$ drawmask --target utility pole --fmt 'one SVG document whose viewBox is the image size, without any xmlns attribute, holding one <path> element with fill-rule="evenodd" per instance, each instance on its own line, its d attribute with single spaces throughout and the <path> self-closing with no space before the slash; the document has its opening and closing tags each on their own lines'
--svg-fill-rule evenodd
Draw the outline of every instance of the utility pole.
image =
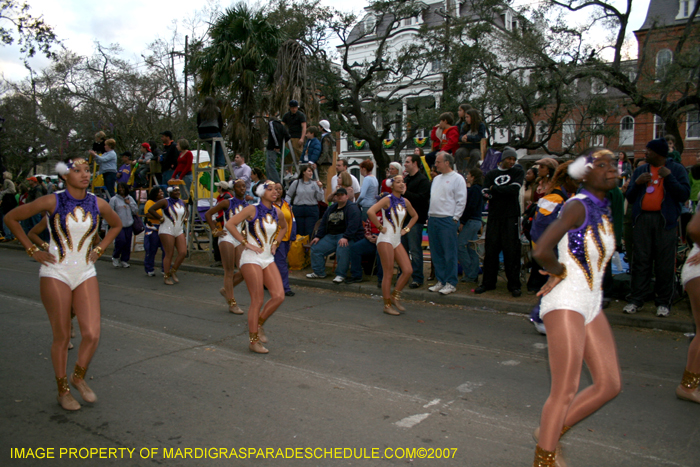
<svg viewBox="0 0 700 467">
<path fill-rule="evenodd" d="M 187 105 L 188 87 L 188 76 L 187 72 L 188 58 L 188 34 L 185 37 L 185 42 L 184 65 L 184 81 L 185 85 L 184 94 L 184 99 L 185 115 L 187 118 L 188 109 Z"/>
</svg>

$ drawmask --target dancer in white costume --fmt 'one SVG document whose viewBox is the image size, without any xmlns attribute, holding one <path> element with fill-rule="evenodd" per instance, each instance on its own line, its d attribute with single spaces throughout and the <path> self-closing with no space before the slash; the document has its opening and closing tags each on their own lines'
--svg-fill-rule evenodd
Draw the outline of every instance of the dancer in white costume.
<svg viewBox="0 0 700 467">
<path fill-rule="evenodd" d="M 386 185 L 393 190 L 389 195 L 384 197 L 368 210 L 368 218 L 380 231 L 376 244 L 384 272 L 382 283 L 382 293 L 384 301 L 383 312 L 392 315 L 399 315 L 405 308 L 400 301 L 400 293 L 409 281 L 413 272 L 410 259 L 401 242 L 401 237 L 410 231 L 418 219 L 417 214 L 411 203 L 402 196 L 406 188 L 403 176 L 398 175 L 386 181 Z M 393 292 L 391 290 L 392 273 L 395 260 L 402 270 Z M 407 212 L 412 217 L 406 227 L 402 228 Z M 379 210 L 383 211 L 382 223 L 381 227 L 376 214 Z"/>
<path fill-rule="evenodd" d="M 689 296 L 696 329 L 700 329 L 700 214 L 696 213 L 687 226 L 687 235 L 693 240 L 694 245 L 684 265 L 681 278 L 684 286 Z M 684 400 L 700 403 L 700 337 L 696 334 L 689 347 L 687 361 L 681 383 L 676 390 L 677 397 Z"/>
<path fill-rule="evenodd" d="M 262 344 L 268 341 L 262 326 L 282 303 L 285 297 L 283 283 L 278 269 L 274 261 L 274 254 L 287 229 L 283 213 L 274 205 L 277 195 L 274 182 L 267 181 L 256 185 L 254 194 L 261 199 L 259 204 L 246 207 L 226 223 L 226 228 L 245 248 L 241 255 L 240 267 L 252 301 L 248 311 L 248 320 L 250 344 L 248 349 L 257 353 L 269 353 Z M 271 297 L 269 301 L 263 305 L 264 299 L 264 287 L 267 287 Z M 245 237 L 236 227 L 246 221 Z"/>
<path fill-rule="evenodd" d="M 208 210 L 205 215 L 206 220 L 212 230 L 212 234 L 218 241 L 224 273 L 224 287 L 220 289 L 221 295 L 227 300 L 229 311 L 235 314 L 243 314 L 243 310 L 238 305 L 234 296 L 234 287 L 244 280 L 241 272 L 235 272 L 235 268 L 239 267 L 240 257 L 244 247 L 224 226 L 229 219 L 249 205 L 245 200 L 245 181 L 238 179 L 233 186 L 235 197 L 223 200 Z M 223 212 L 223 226 L 218 226 L 214 219 L 217 213 Z M 237 228 L 240 233 L 246 224 L 242 223 Z"/>
<path fill-rule="evenodd" d="M 163 215 L 160 219 L 161 223 L 158 230 L 159 237 L 165 253 L 163 262 L 164 278 L 165 285 L 172 285 L 179 282 L 176 272 L 186 257 L 187 250 L 184 229 L 184 223 L 188 214 L 188 209 L 184 202 L 180 199 L 181 192 L 178 182 L 184 183 L 183 181 L 177 180 L 170 180 L 168 183 L 174 185 L 168 188 L 169 198 L 163 199 L 158 201 L 150 207 L 148 213 L 157 218 L 158 214 L 158 210 L 162 209 Z M 173 262 L 173 255 L 176 247 L 178 254 Z"/>
<path fill-rule="evenodd" d="M 542 410 L 540 428 L 534 433 L 537 443 L 534 465 L 538 467 L 561 465 L 559 438 L 575 424 L 592 414 L 620 392 L 621 379 L 616 346 L 610 325 L 602 311 L 602 278 L 608 262 L 614 251 L 615 240 L 606 193 L 617 186 L 618 171 L 611 152 L 606 149 L 595 149 L 585 153 L 567 168 L 573 179 L 583 180 L 581 193 L 567 201 L 558 218 L 547 228 L 538 241 L 533 256 L 549 278 L 538 294 L 542 297 L 540 313 L 546 327 L 552 384 L 550 394 Z M 594 383 L 578 393 L 581 370 L 585 360 Z"/>
<path fill-rule="evenodd" d="M 118 216 L 105 201 L 87 192 L 91 177 L 88 162 L 80 157 L 57 165 L 56 171 L 65 178 L 66 190 L 44 196 L 31 203 L 23 205 L 10 211 L 5 218 L 6 224 L 26 249 L 27 254 L 42 264 L 40 271 L 40 293 L 52 327 L 53 337 L 51 353 L 58 389 L 58 402 L 65 410 L 78 410 L 81 406 L 70 393 L 66 372 L 68 348 L 71 334 L 71 310 L 77 317 L 81 333 L 81 341 L 75 368 L 70 377 L 70 382 L 80 393 L 85 402 L 94 403 L 98 398 L 85 382 L 85 374 L 98 345 L 100 333 L 100 310 L 99 291 L 94 264 L 107 246 L 111 244 L 121 230 L 121 222 Z M 51 241 L 42 245 L 43 251 L 31 243 L 18 222 L 44 212 L 48 216 L 47 223 Z M 100 215 L 110 224 L 110 230 L 97 247 L 92 247 L 99 227 Z"/>
</svg>

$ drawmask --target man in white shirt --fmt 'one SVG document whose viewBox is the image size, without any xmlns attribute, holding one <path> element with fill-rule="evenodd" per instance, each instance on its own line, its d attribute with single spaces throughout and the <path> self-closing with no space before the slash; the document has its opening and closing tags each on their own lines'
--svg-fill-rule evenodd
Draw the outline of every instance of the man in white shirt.
<svg viewBox="0 0 700 467">
<path fill-rule="evenodd" d="M 328 197 L 327 201 L 329 204 L 332 202 L 339 183 L 340 173 L 347 171 L 348 166 L 346 159 L 338 159 L 336 163 L 336 170 L 337 174 L 332 178 L 331 183 L 331 193 Z M 356 177 L 351 174 L 349 174 L 352 180 L 352 186 L 354 193 L 354 198 L 352 201 L 356 200 L 360 196 L 361 187 Z"/>
<path fill-rule="evenodd" d="M 241 154 L 236 154 L 234 160 L 232 164 L 232 168 L 233 176 L 234 180 L 243 180 L 246 185 L 246 191 L 250 191 L 251 185 L 251 176 L 252 170 L 246 163 L 246 158 Z"/>
<path fill-rule="evenodd" d="M 433 291 L 438 291 L 442 294 L 446 295 L 456 291 L 458 266 L 458 233 L 459 221 L 466 205 L 467 195 L 467 188 L 465 179 L 458 172 L 454 171 L 454 157 L 446 152 L 439 152 L 436 157 L 435 164 L 436 169 L 440 174 L 433 179 L 431 188 L 430 203 L 428 213 L 428 231 L 431 256 L 434 266 L 437 283 L 428 290 Z"/>
</svg>

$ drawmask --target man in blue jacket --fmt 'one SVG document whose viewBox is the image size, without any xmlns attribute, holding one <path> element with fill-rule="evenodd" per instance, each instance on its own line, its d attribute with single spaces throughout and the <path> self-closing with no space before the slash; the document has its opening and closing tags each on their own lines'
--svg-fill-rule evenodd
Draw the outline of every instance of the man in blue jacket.
<svg viewBox="0 0 700 467">
<path fill-rule="evenodd" d="M 313 169 L 316 170 L 317 162 L 321 154 L 321 150 L 322 148 L 320 140 L 318 138 L 320 134 L 318 127 L 314 126 L 310 126 L 307 130 L 306 135 L 306 139 L 300 160 L 301 164 L 311 164 Z"/>
<path fill-rule="evenodd" d="M 690 192 L 689 179 L 683 166 L 668 157 L 669 149 L 666 139 L 661 138 L 650 141 L 647 145 L 645 157 L 647 164 L 638 168 L 633 174 L 626 195 L 628 202 L 632 204 L 633 230 L 633 258 L 631 270 L 631 292 L 627 297 L 628 304 L 622 309 L 626 313 L 632 314 L 642 307 L 650 286 L 651 276 L 655 277 L 655 302 L 657 309 L 656 316 L 665 317 L 669 314 L 674 292 L 674 273 L 677 238 L 677 229 L 682 203 L 688 200 Z"/>
<path fill-rule="evenodd" d="M 355 242 L 364 238 L 364 230 L 362 226 L 360 210 L 356 203 L 348 200 L 348 195 L 345 188 L 339 187 L 334 195 L 335 203 L 327 209 L 322 219 L 314 239 L 310 242 L 311 248 L 310 252 L 312 271 L 306 277 L 312 279 L 325 277 L 325 257 L 335 252 L 337 260 L 334 283 L 338 284 L 344 281 L 349 267 L 350 259 L 350 248 Z"/>
</svg>

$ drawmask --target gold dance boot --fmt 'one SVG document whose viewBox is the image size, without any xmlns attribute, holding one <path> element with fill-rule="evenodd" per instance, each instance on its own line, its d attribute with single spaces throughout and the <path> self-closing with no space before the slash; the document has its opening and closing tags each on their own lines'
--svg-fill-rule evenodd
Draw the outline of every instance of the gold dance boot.
<svg viewBox="0 0 700 467">
<path fill-rule="evenodd" d="M 164 283 L 167 285 L 174 285 L 174 283 L 171 278 L 171 273 L 165 273 L 164 276 Z"/>
<path fill-rule="evenodd" d="M 697 388 L 700 384 L 700 374 L 696 373 L 692 373 L 686 370 L 685 369 L 681 383 L 676 390 L 676 394 L 679 399 L 700 403 L 700 390 Z M 692 392 L 688 392 L 684 389 L 692 390 Z"/>
<path fill-rule="evenodd" d="M 556 455 L 555 466 L 558 467 L 568 467 L 563 456 L 562 445 L 558 441 L 555 451 Z M 539 441 L 540 427 L 537 427 L 533 433 L 533 437 L 537 444 Z M 560 439 L 567 432 L 572 428 L 568 426 L 564 426 L 560 434 Z"/>
<path fill-rule="evenodd" d="M 253 352 L 262 354 L 266 354 L 270 351 L 264 347 L 260 342 L 259 338 L 258 333 L 253 333 L 249 333 L 250 342 L 249 349 Z"/>
<path fill-rule="evenodd" d="M 97 400 L 95 393 L 90 389 L 84 379 L 85 375 L 87 369 L 76 364 L 75 366 L 74 373 L 70 377 L 70 383 L 80 392 L 82 399 L 86 402 L 91 403 L 95 403 Z"/>
<path fill-rule="evenodd" d="M 235 298 L 228 299 L 226 295 L 225 288 L 222 287 L 219 292 L 226 300 L 229 307 L 229 311 L 232 313 L 237 314 L 244 314 L 244 311 L 238 306 L 236 301 Z"/>
<path fill-rule="evenodd" d="M 263 325 L 267 319 L 259 318 L 258 327 L 258 333 L 259 341 L 264 344 L 264 343 L 268 343 L 268 340 L 265 333 L 263 327 Z"/>
<path fill-rule="evenodd" d="M 543 449 L 537 444 L 533 466 L 534 467 L 556 467 L 556 455 L 555 451 L 547 451 Z"/>
<path fill-rule="evenodd" d="M 61 377 L 63 378 L 56 377 L 58 392 L 57 400 L 64 410 L 75 411 L 81 408 L 80 404 L 75 399 L 72 395 L 69 388 L 67 381 L 67 377 Z"/>
<path fill-rule="evenodd" d="M 170 274 L 172 279 L 175 283 L 179 283 L 179 279 L 177 277 L 176 272 L 177 274 L 177 269 L 175 268 L 171 268 Z"/>
<path fill-rule="evenodd" d="M 383 299 L 384 301 L 384 307 L 383 309 L 384 313 L 395 316 L 401 315 L 400 314 L 397 310 L 393 308 L 392 303 L 392 299 L 390 298 L 386 298 L 388 299 Z"/>
<path fill-rule="evenodd" d="M 400 303 L 400 297 L 401 291 L 395 289 L 391 294 L 391 300 L 394 307 L 398 310 L 402 312 L 406 311 L 405 307 Z"/>
</svg>

